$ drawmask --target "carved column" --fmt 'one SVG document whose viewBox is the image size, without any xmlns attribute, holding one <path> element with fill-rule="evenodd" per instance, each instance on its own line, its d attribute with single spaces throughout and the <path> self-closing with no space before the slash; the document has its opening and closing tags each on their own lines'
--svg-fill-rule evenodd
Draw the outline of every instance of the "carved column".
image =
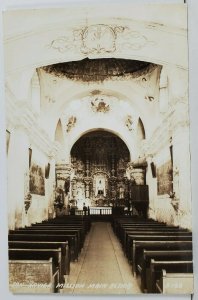
<svg viewBox="0 0 198 300">
<path fill-rule="evenodd" d="M 92 178 L 90 177 L 86 177 L 84 178 L 85 186 L 85 193 L 86 205 L 90 205 L 90 187 L 92 180 Z"/>
<path fill-rule="evenodd" d="M 72 168 L 71 164 L 63 163 L 59 163 L 58 165 L 57 163 L 55 167 L 56 171 L 56 180 L 57 186 L 63 185 L 62 186 L 62 188 L 64 188 L 65 180 L 69 178 L 70 178 Z"/>
<path fill-rule="evenodd" d="M 111 200 L 114 206 L 116 199 L 116 188 L 117 178 L 115 176 L 111 176 L 110 179 L 111 194 Z"/>
</svg>

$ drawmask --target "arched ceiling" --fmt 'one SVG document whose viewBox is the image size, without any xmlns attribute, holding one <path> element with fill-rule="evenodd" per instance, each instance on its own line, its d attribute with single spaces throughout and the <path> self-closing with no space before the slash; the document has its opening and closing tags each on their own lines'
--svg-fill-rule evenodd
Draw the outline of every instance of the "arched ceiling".
<svg viewBox="0 0 198 300">
<path fill-rule="evenodd" d="M 86 156 L 88 155 L 93 157 L 96 151 L 100 151 L 106 150 L 109 157 L 113 156 L 112 155 L 120 157 L 123 155 L 125 155 L 129 161 L 130 156 L 129 151 L 126 145 L 120 137 L 119 137 L 114 133 L 104 130 L 97 130 L 93 131 L 93 130 L 88 133 L 85 134 L 78 139 L 73 146 L 71 150 L 71 155 L 78 157 L 78 156 L 83 157 L 86 161 Z M 101 147 L 101 149 L 97 146 L 97 145 Z M 105 149 L 102 148 L 104 147 Z"/>
<path fill-rule="evenodd" d="M 61 9 L 37 9 L 18 11 L 10 11 L 4 13 L 5 66 L 6 76 L 30 69 L 58 63 L 80 60 L 86 58 L 120 58 L 136 60 L 155 63 L 163 65 L 166 64 L 175 65 L 183 68 L 187 68 L 188 57 L 187 52 L 186 9 L 183 5 L 165 5 L 162 10 L 162 6 L 154 5 L 135 6 L 129 4 L 124 6 L 120 4 L 111 6 L 107 9 L 100 9 L 100 6 L 79 7 L 70 5 L 71 6 Z M 169 48 L 169 52 L 164 50 Z"/>
<path fill-rule="evenodd" d="M 50 65 L 42 68 L 47 72 L 55 75 L 58 77 L 65 77 L 69 79 L 86 82 L 93 82 L 98 81 L 102 82 L 106 79 L 111 79 L 114 77 L 119 78 L 123 78 L 127 76 L 131 76 L 136 77 L 140 76 L 140 73 L 147 73 L 149 66 L 151 69 L 151 64 L 147 62 L 140 61 L 134 60 L 120 59 L 112 58 L 108 58 L 92 59 L 86 58 L 79 61 L 75 61 Z"/>
</svg>

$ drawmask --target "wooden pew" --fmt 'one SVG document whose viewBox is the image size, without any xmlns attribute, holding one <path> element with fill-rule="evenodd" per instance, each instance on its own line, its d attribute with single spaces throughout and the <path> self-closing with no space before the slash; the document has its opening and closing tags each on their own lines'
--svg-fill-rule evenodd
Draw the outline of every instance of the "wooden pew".
<svg viewBox="0 0 198 300">
<path fill-rule="evenodd" d="M 59 292 L 58 284 L 59 282 L 59 270 L 55 268 L 52 257 L 48 259 L 36 260 L 9 260 L 9 287 L 11 292 L 16 293 L 57 293 Z"/>
<path fill-rule="evenodd" d="M 193 277 L 194 279 L 193 273 L 168 273 L 163 269 L 161 273 L 160 279 L 156 281 L 156 293 L 169 294 L 193 294 L 193 290 L 194 282 Z"/>
<path fill-rule="evenodd" d="M 72 262 L 73 261 L 78 259 L 78 249 L 77 238 L 76 234 L 70 234 L 72 235 L 65 234 L 67 235 L 49 234 L 45 233 L 39 234 L 33 232 L 33 234 L 25 233 L 27 234 L 19 233 L 14 234 L 14 233 L 8 235 L 8 241 L 34 241 L 61 242 L 68 242 L 71 258 Z"/>
<path fill-rule="evenodd" d="M 165 250 L 147 250 L 143 249 L 143 251 L 141 255 L 139 255 L 139 259 L 135 263 L 136 272 L 138 271 L 139 276 L 140 274 L 141 282 L 141 287 L 142 291 L 146 291 L 146 277 L 148 273 L 150 266 L 151 259 L 154 259 L 159 261 L 161 260 L 174 261 L 181 260 L 185 261 L 188 260 L 192 261 L 192 250 L 169 250 L 171 249 Z"/>
<path fill-rule="evenodd" d="M 72 228 L 54 229 L 50 227 L 46 227 L 48 228 L 42 228 L 34 229 L 30 228 L 26 229 L 23 228 L 15 230 L 10 230 L 9 233 L 12 234 L 28 234 L 26 233 L 33 234 L 45 234 L 64 235 L 72 235 L 72 234 L 77 236 L 77 243 L 78 253 L 79 253 L 82 247 L 84 239 L 83 238 L 82 231 L 79 229 L 78 228 L 74 229 Z"/>
<path fill-rule="evenodd" d="M 9 248 L 16 249 L 14 248 L 31 249 L 57 249 L 61 248 L 61 263 L 64 275 L 69 275 L 70 271 L 70 256 L 68 242 L 50 242 L 44 241 L 46 242 L 40 241 L 33 241 L 35 242 L 29 241 L 9 241 L 8 244 Z"/>
<path fill-rule="evenodd" d="M 192 273 L 193 271 L 193 265 L 192 261 L 159 261 L 152 259 L 151 258 L 150 269 L 148 275 L 146 279 L 147 282 L 146 285 L 148 289 L 147 292 L 150 293 L 156 293 L 156 281 L 159 280 L 163 269 L 164 269 L 169 273 Z"/>
<path fill-rule="evenodd" d="M 66 224 L 56 225 L 58 224 L 36 224 L 29 227 L 22 228 L 16 229 L 21 231 L 26 230 L 37 230 L 35 231 L 42 230 L 48 230 L 52 231 L 56 230 L 61 231 L 76 231 L 80 242 L 80 244 L 82 247 L 84 242 L 85 236 L 85 232 L 84 228 L 80 225 Z"/>
<path fill-rule="evenodd" d="M 132 250 L 133 260 L 134 264 L 137 264 L 138 260 L 139 261 L 144 249 L 149 250 L 164 250 L 168 251 L 169 250 L 191 250 L 192 252 L 192 241 L 188 241 L 182 240 L 184 241 L 179 240 L 175 240 L 175 239 L 171 241 L 166 239 L 162 241 L 161 239 L 159 240 L 133 240 L 133 252 Z M 134 270 L 136 268 L 135 265 L 133 266 Z"/>
<path fill-rule="evenodd" d="M 192 234 L 193 233 L 180 230 L 180 231 L 172 229 L 160 228 L 154 228 L 156 229 L 150 228 L 142 228 L 144 229 L 126 231 L 124 236 L 123 247 L 125 254 L 126 252 L 126 256 L 128 255 L 127 250 L 130 249 L 132 243 L 130 237 L 131 236 L 135 234 L 140 235 L 162 235 L 184 236 L 188 236 L 192 237 Z"/>
<path fill-rule="evenodd" d="M 122 226 L 119 228 L 118 235 L 117 235 L 122 244 L 126 243 L 125 242 L 127 233 L 129 233 L 131 231 L 139 231 L 146 230 L 144 231 L 161 230 L 165 230 L 165 228 L 170 231 L 177 230 L 179 229 L 177 227 L 177 229 L 172 227 L 156 224 L 144 224 L 138 225 L 134 224 L 136 225 L 130 225 Z"/>
<path fill-rule="evenodd" d="M 61 248 L 57 249 L 33 249 L 15 248 L 9 248 L 9 260 L 39 260 L 48 259 L 52 258 L 55 266 L 59 271 L 59 275 L 60 283 L 64 283 L 65 282 L 64 275 L 64 270 L 62 265 L 61 252 Z"/>
<path fill-rule="evenodd" d="M 130 236 L 132 246 L 130 248 L 131 251 L 129 251 L 129 261 L 133 262 L 132 263 L 132 268 L 134 276 L 135 269 L 136 253 L 137 253 L 135 243 L 136 245 L 136 241 L 151 241 L 149 242 L 158 241 L 167 241 L 165 242 L 174 241 L 190 241 L 188 242 L 192 243 L 192 236 L 185 236 L 171 235 L 165 234 L 167 235 L 154 234 L 152 235 L 130 235 L 129 238 Z"/>
<path fill-rule="evenodd" d="M 134 226 L 144 226 L 146 225 L 151 226 L 149 225 L 153 226 L 157 226 L 161 225 L 162 226 L 166 226 L 166 224 L 165 223 L 161 223 L 156 221 L 147 220 L 143 219 L 145 220 L 127 220 L 127 222 L 121 222 L 121 221 L 114 224 L 114 225 L 113 229 L 116 235 L 119 235 L 119 232 L 121 227 L 129 225 Z"/>
<path fill-rule="evenodd" d="M 82 224 L 84 228 L 85 227 L 87 233 L 90 230 L 91 226 L 91 221 L 90 217 L 86 216 L 64 216 L 62 217 L 56 218 L 42 221 L 42 224 L 59 224 L 77 223 Z"/>
<path fill-rule="evenodd" d="M 28 229 L 33 230 L 48 229 L 70 230 L 76 230 L 80 231 L 81 237 L 83 240 L 83 242 L 86 234 L 85 229 L 82 225 L 76 224 L 33 224 L 32 226 L 23 228 L 20 228 L 20 230 Z"/>
</svg>

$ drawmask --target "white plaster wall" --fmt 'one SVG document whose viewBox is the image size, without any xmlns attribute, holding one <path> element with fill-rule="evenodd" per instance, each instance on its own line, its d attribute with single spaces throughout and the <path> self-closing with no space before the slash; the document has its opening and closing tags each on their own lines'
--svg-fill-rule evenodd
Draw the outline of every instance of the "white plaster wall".
<svg viewBox="0 0 198 300">
<path fill-rule="evenodd" d="M 48 205 L 52 210 L 52 204 L 55 175 L 55 163 L 54 158 L 69 162 L 71 148 L 77 139 L 88 131 L 101 128 L 114 132 L 123 139 L 129 148 L 132 160 L 138 158 L 139 152 L 147 154 L 147 159 L 151 158 L 160 164 L 166 161 L 167 155 L 165 149 L 169 149 L 169 138 L 173 136 L 173 146 L 180 170 L 180 185 L 181 211 L 176 216 L 170 203 L 170 198 L 166 195 L 162 197 L 157 197 L 157 181 L 152 176 L 148 166 L 147 177 L 147 182 L 150 188 L 150 216 L 160 220 L 190 228 L 189 215 L 191 205 L 190 198 L 190 163 L 188 143 L 188 126 L 178 134 L 173 135 L 177 122 L 183 122 L 177 119 L 179 114 L 186 121 L 185 107 L 181 108 L 176 115 L 176 123 L 170 122 L 171 114 L 174 114 L 174 106 L 177 101 L 188 102 L 187 93 L 187 84 L 188 80 L 187 67 L 186 9 L 182 6 L 175 6 L 174 10 L 167 7 L 159 13 L 158 8 L 151 5 L 144 9 L 123 7 L 102 11 L 95 7 L 84 8 L 83 11 L 76 8 L 61 10 L 16 11 L 4 13 L 5 45 L 5 63 L 6 93 L 9 99 L 7 128 L 16 128 L 12 131 L 10 143 L 10 151 L 8 157 L 8 192 L 10 228 L 14 226 L 16 215 L 19 215 L 20 225 L 40 221 L 48 216 Z M 159 73 L 152 73 L 149 88 L 143 85 L 140 78 L 121 80 L 108 80 L 102 83 L 88 83 L 77 82 L 56 77 L 39 70 L 39 82 L 35 75 L 35 69 L 49 64 L 83 59 L 84 57 L 95 58 L 111 57 L 142 60 L 161 64 L 168 77 L 167 91 L 163 80 L 159 81 Z M 106 26 L 122 26 L 125 30 L 116 39 L 116 50 L 111 53 L 104 52 L 96 53 L 81 53 L 82 40 L 75 41 L 73 34 L 76 30 L 81 30 L 87 26 L 94 26 L 98 24 L 106 24 Z M 44 197 L 33 195 L 32 204 L 26 217 L 23 209 L 24 193 L 24 175 L 27 171 L 28 165 L 28 148 L 30 144 L 33 149 L 33 153 L 40 164 L 47 164 L 50 159 L 52 163 L 50 177 L 46 182 L 46 193 Z M 109 99 L 110 111 L 106 113 L 96 113 L 91 110 L 86 99 L 92 91 L 97 89 Z M 140 116 L 145 127 L 147 140 L 140 147 L 135 134 L 137 121 Z M 56 126 L 60 117 L 62 121 L 64 136 L 64 148 L 53 143 L 55 135 Z M 134 119 L 134 130 L 129 131 L 124 124 L 126 114 L 131 114 Z M 71 114 L 76 116 L 77 122 L 70 132 L 66 132 L 65 127 Z M 149 91 L 155 96 L 155 100 L 150 102 L 144 98 Z M 16 127 L 20 122 L 21 110 L 25 127 Z M 135 31 L 141 43 L 137 45 L 137 40 L 133 36 Z M 110 96 L 119 99 L 111 101 Z M 16 53 L 24 53 L 16 58 Z M 16 159 L 17 154 L 21 159 Z"/>
<path fill-rule="evenodd" d="M 11 131 L 9 151 L 8 155 L 7 168 L 8 166 L 7 178 L 8 186 L 7 184 L 8 194 L 8 215 L 9 213 L 8 219 L 9 229 L 13 229 L 16 227 L 20 227 L 25 225 L 25 214 L 24 203 L 25 185 L 25 181 L 26 181 L 29 164 L 28 150 L 29 144 L 29 140 L 27 132 L 24 128 L 18 127 Z"/>
</svg>

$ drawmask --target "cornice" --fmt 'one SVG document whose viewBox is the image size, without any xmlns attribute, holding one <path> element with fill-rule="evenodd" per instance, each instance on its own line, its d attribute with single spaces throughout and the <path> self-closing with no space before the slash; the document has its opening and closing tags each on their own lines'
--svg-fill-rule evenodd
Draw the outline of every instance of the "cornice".
<svg viewBox="0 0 198 300">
<path fill-rule="evenodd" d="M 32 112 L 30 105 L 26 102 L 19 102 L 13 101 L 14 99 L 10 97 L 10 94 L 6 101 L 7 107 L 7 127 L 16 128 L 20 127 L 24 129 L 29 137 L 30 140 L 30 144 L 32 142 L 39 149 L 44 153 L 51 158 L 53 158 L 59 150 L 60 146 L 57 142 L 53 142 L 48 135 L 44 129 L 39 126 L 38 121 L 38 116 Z"/>
</svg>

